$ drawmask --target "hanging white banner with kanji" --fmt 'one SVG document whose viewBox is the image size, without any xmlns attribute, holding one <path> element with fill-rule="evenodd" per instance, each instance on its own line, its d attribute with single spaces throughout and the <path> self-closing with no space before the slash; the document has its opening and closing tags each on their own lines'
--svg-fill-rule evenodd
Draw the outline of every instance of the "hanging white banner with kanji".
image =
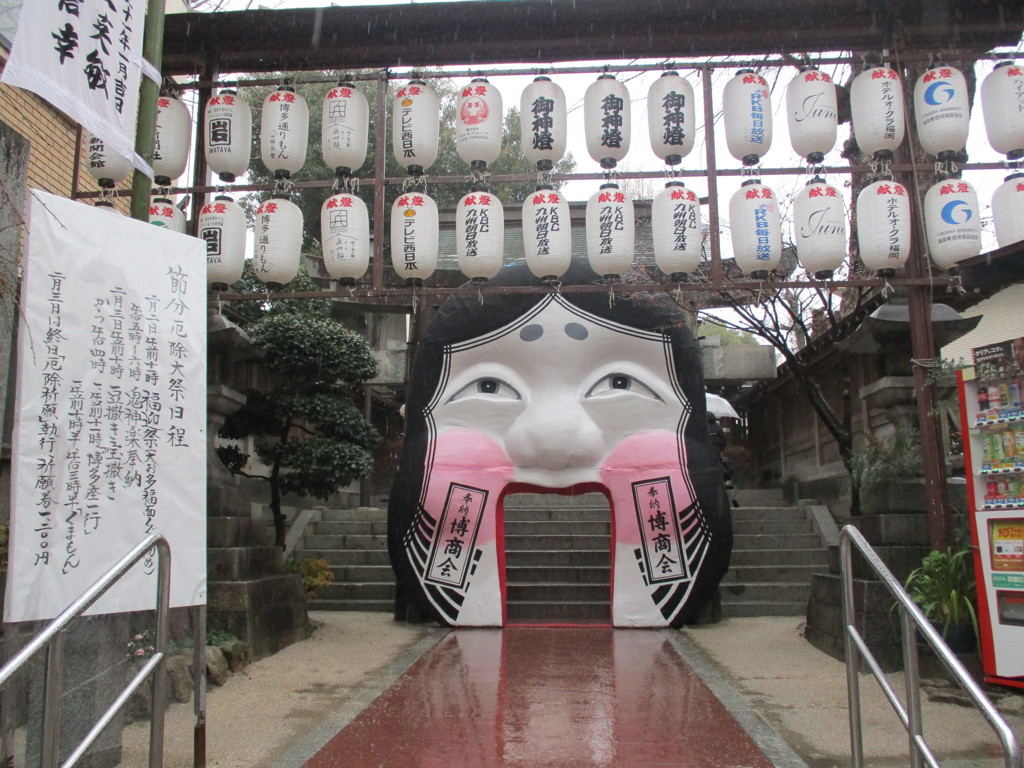
<svg viewBox="0 0 1024 768">
<path fill-rule="evenodd" d="M 167 536 L 172 550 L 171 607 L 206 604 L 205 532 L 206 528 L 206 247 L 204 241 L 33 189 L 20 306 L 16 410 L 12 458 L 11 535 L 4 620 L 10 622 L 52 619 L 148 534 L 159 532 Z M 156 550 L 135 565 L 89 612 L 106 613 L 151 609 L 155 604 Z"/>
<path fill-rule="evenodd" d="M 141 77 L 144 67 L 150 76 L 159 81 L 159 74 L 141 57 L 146 4 L 143 0 L 25 0 L 10 55 L 0 78 L 3 83 L 32 91 L 80 123 L 118 154 L 132 160 L 134 167 L 152 176 L 151 168 L 135 151 L 136 120 Z"/>
</svg>

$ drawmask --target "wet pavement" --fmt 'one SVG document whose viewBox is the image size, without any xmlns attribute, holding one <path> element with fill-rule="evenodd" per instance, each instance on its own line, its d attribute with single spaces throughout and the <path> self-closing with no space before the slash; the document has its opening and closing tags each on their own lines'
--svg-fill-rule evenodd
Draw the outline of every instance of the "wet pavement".
<svg viewBox="0 0 1024 768">
<path fill-rule="evenodd" d="M 571 768 L 686 768 L 690 766 L 764 768 L 789 762 L 769 754 L 779 746 L 749 733 L 696 672 L 676 632 L 588 627 L 558 628 L 518 627 L 501 630 L 459 630 L 448 633 L 333 736 L 305 764 L 306 768 L 417 768 L 515 766 Z"/>
</svg>

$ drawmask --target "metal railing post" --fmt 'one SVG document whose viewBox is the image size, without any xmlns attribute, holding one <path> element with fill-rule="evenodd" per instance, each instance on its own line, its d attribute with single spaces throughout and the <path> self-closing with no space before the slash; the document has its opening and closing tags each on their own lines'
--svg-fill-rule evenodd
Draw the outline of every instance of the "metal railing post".
<svg viewBox="0 0 1024 768">
<path fill-rule="evenodd" d="M 850 542 L 847 538 L 840 537 L 841 590 L 843 621 L 843 632 L 848 690 L 848 702 L 851 748 L 851 768 L 863 768 L 863 741 L 858 670 L 860 666 L 860 659 L 856 644 L 852 640 L 850 629 L 855 627 L 854 594 L 852 576 L 852 558 Z"/>
<path fill-rule="evenodd" d="M 917 641 L 917 633 L 921 634 L 954 679 L 969 696 L 973 703 L 996 733 L 1003 747 L 1005 768 L 1024 768 L 1020 745 L 1014 732 L 914 602 L 857 529 L 848 524 L 840 531 L 840 564 L 844 643 L 846 655 L 852 764 L 853 768 L 863 768 L 863 744 L 858 671 L 863 658 L 908 734 L 910 763 L 913 768 L 919 768 L 925 763 L 932 768 L 939 766 L 923 735 Z M 902 643 L 907 702 L 904 706 L 856 627 L 853 585 L 852 550 L 855 546 L 899 607 L 901 618 Z"/>
<path fill-rule="evenodd" d="M 56 768 L 60 727 L 63 684 L 63 646 L 64 634 L 63 630 L 57 633 L 53 641 L 47 648 L 46 667 L 44 686 L 41 742 L 41 768 Z"/>
<path fill-rule="evenodd" d="M 163 762 L 164 729 L 167 698 L 167 685 L 166 656 L 168 640 L 170 581 L 170 558 L 168 549 L 167 556 L 158 558 L 157 581 L 156 652 L 159 660 L 155 669 L 152 689 L 153 697 L 150 737 L 150 768 L 162 768 Z"/>
</svg>

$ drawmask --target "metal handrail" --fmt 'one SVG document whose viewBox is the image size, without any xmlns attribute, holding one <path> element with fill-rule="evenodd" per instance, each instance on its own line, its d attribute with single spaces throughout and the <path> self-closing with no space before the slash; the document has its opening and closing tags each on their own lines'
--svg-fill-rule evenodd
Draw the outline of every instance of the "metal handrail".
<svg viewBox="0 0 1024 768">
<path fill-rule="evenodd" d="M 171 554 L 168 540 L 161 534 L 152 534 L 142 541 L 124 556 L 57 617 L 38 635 L 0 669 L 0 689 L 40 650 L 47 648 L 47 665 L 44 690 L 41 756 L 41 768 L 55 768 L 58 759 L 57 752 L 61 706 L 64 633 L 71 621 L 83 613 L 147 553 L 155 547 L 158 554 L 155 652 L 63 763 L 61 768 L 73 767 L 150 674 L 154 674 L 149 763 L 151 768 L 162 768 L 166 680 L 166 654 L 168 638 L 168 620 Z"/>
<path fill-rule="evenodd" d="M 1006 768 L 1024 768 L 1020 746 L 1013 731 L 978 685 L 856 527 L 847 524 L 840 532 L 840 562 L 842 585 L 842 599 L 852 761 L 853 768 L 864 768 L 863 743 L 858 672 L 861 654 L 908 734 L 911 768 L 921 768 L 923 759 L 932 768 L 939 768 L 939 764 L 923 736 L 917 643 L 915 630 L 920 633 L 998 735 L 1003 748 Z M 852 549 L 854 544 L 896 601 L 900 614 L 907 705 L 903 705 L 857 629 L 854 612 Z"/>
</svg>

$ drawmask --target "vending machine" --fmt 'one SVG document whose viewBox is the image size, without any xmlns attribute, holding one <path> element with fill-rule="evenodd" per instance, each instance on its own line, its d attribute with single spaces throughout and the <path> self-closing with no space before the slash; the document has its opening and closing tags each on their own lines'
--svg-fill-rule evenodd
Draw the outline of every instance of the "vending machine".
<svg viewBox="0 0 1024 768">
<path fill-rule="evenodd" d="M 959 391 L 971 529 L 974 552 L 982 662 L 987 681 L 1024 689 L 1024 337 L 974 349 L 974 367 L 959 372 Z"/>
</svg>

